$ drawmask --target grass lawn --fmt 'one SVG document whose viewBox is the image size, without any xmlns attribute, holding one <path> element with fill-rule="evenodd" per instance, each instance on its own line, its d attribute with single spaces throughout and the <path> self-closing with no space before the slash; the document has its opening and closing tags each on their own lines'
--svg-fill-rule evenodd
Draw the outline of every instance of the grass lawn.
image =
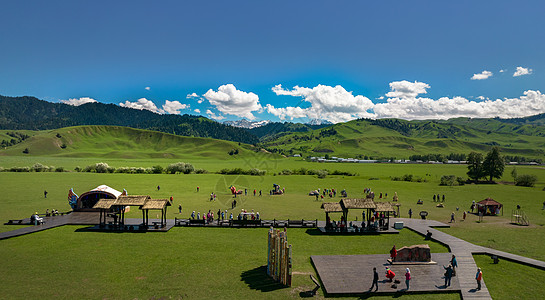
<svg viewBox="0 0 545 300">
<path fill-rule="evenodd" d="M 542 299 L 543 295 L 543 290 L 542 286 L 545 279 L 545 271 L 535 268 L 504 260 L 500 260 L 499 264 L 493 264 L 491 257 L 484 255 L 474 255 L 475 262 L 482 270 L 483 274 L 483 278 L 493 299 L 499 300 L 504 299 L 508 300 L 519 299 Z"/>
<path fill-rule="evenodd" d="M 213 170 L 238 167 L 245 169 L 253 167 L 268 170 L 267 176 L 248 176 L 209 174 L 180 175 L 65 173 L 16 173 L 0 172 L 1 208 L 0 221 L 28 217 L 36 211 L 43 213 L 47 209 L 68 210 L 67 193 L 72 187 L 78 195 L 103 183 L 121 191 L 124 187 L 131 194 L 146 194 L 156 198 L 174 197 L 174 207 L 169 208 L 168 218 L 188 217 L 193 210 L 201 212 L 224 210 L 237 214 L 241 208 L 259 211 L 263 219 L 325 219 L 320 203 L 307 195 L 310 190 L 327 188 L 346 189 L 350 197 L 363 197 L 363 188 L 370 187 L 378 194 L 388 194 L 386 200 L 390 201 L 395 191 L 399 194 L 402 216 L 406 218 L 409 207 L 416 214 L 422 210 L 428 211 L 431 219 L 448 222 L 453 211 L 459 221 L 443 231 L 473 243 L 538 259 L 544 260 L 545 212 L 541 209 L 544 198 L 545 170 L 539 167 L 516 167 L 519 174 L 537 174 L 538 182 L 535 188 L 524 188 L 507 184 L 446 187 L 438 185 L 441 176 L 452 174 L 462 177 L 466 171 L 465 166 L 449 165 L 337 164 L 308 163 L 295 159 L 273 160 L 207 160 L 201 158 L 191 162 L 198 168 Z M 176 228 L 167 233 L 129 234 L 111 234 L 84 232 L 73 232 L 78 228 L 67 226 L 26 236 L 0 241 L 0 256 L 11 258 L 1 265 L 6 282 L 0 288 L 0 294 L 10 298 L 40 297 L 45 298 L 197 298 L 297 298 L 299 292 L 312 287 L 308 274 L 314 272 L 309 259 L 310 255 L 331 254 L 363 254 L 386 253 L 392 244 L 405 245 L 420 243 L 423 238 L 405 229 L 400 235 L 387 235 L 376 237 L 337 237 L 310 235 L 304 230 L 290 229 L 289 239 L 294 249 L 294 286 L 288 289 L 268 284 L 261 271 L 266 262 L 266 229 L 230 229 Z M 26 157 L 22 162 L 7 155 L 0 160 L 0 166 L 29 165 L 38 162 L 51 165 L 71 167 L 105 161 L 114 167 L 166 165 L 180 160 L 162 159 L 138 160 L 48 157 Z M 469 209 L 472 200 L 478 201 L 490 196 L 505 205 L 504 216 L 486 217 L 484 223 L 477 223 L 477 216 L 469 215 L 465 222 L 460 221 L 462 210 Z M 324 179 L 299 175 L 284 176 L 274 175 L 284 169 L 302 168 L 340 170 L 357 173 L 357 176 L 329 176 Z M 531 227 L 521 227 L 509 224 L 511 211 L 518 203 L 530 217 Z M 485 276 L 494 299 L 495 291 L 508 296 L 524 289 L 536 294 L 540 292 L 539 285 L 519 283 L 516 289 L 502 291 L 502 286 L 494 287 Z M 231 184 L 248 191 L 248 196 L 238 197 L 238 208 L 231 210 L 232 196 L 228 189 Z M 423 183 L 391 181 L 389 177 L 413 174 L 427 179 Z M 505 280 L 517 280 L 519 270 L 516 264 L 507 264 L 499 263 L 511 277 Z M 425 299 L 460 299 L 458 294 L 444 295 L 419 295 L 406 298 Z M 432 194 L 446 195 L 445 208 L 436 208 L 432 200 Z M 286 188 L 286 195 L 268 196 L 274 182 Z M 360 212 L 350 212 L 349 221 L 362 218 Z M 127 217 L 138 218 L 142 215 L 134 207 Z M 0 225 L 0 231 L 12 230 L 19 227 Z M 263 197 L 253 196 L 253 188 L 263 191 Z M 433 245 L 432 252 L 447 251 L 441 246 Z M 209 201 L 211 191 L 219 195 L 216 201 Z M 501 180 L 509 181 L 510 166 Z M 35 269 L 40 270 L 40 276 L 28 276 Z M 182 203 L 184 212 L 178 215 L 177 206 Z M 340 198 L 327 198 L 323 201 L 337 202 Z M 424 205 L 415 205 L 418 199 L 424 199 Z M 45 189 L 49 192 L 47 199 L 42 196 Z M 337 221 L 340 215 L 332 215 Z"/>
<path fill-rule="evenodd" d="M 408 230 L 403 230 L 399 235 L 365 236 L 326 236 L 309 234 L 306 229 L 288 229 L 288 240 L 293 246 L 293 286 L 288 288 L 270 282 L 264 273 L 266 263 L 267 229 L 185 228 L 175 228 L 167 233 L 147 233 L 113 234 L 76 231 L 82 227 L 66 226 L 46 231 L 1 241 L 0 256 L 8 259 L 3 262 L 3 283 L 0 287 L 0 293 L 5 299 L 52 298 L 77 299 L 163 299 L 200 298 L 247 299 L 251 298 L 270 299 L 299 298 L 299 292 L 311 289 L 313 285 L 307 274 L 314 274 L 309 255 L 356 254 L 372 254 L 387 253 L 393 242 L 399 245 L 410 245 L 422 242 L 422 237 Z M 459 299 L 459 294 L 403 296 L 404 298 L 421 299 Z M 437 243 L 429 243 L 433 252 L 447 252 L 446 248 Z"/>
</svg>

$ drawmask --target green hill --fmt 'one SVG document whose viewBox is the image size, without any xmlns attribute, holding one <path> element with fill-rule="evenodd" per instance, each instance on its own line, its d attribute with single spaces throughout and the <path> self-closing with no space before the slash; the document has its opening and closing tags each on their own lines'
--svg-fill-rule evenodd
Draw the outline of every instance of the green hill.
<svg viewBox="0 0 545 300">
<path fill-rule="evenodd" d="M 407 159 L 413 155 L 421 155 L 433 153 L 447 155 L 451 153 L 457 153 L 466 154 L 472 151 L 486 152 L 490 147 L 495 145 L 500 147 L 504 155 L 541 159 L 545 159 L 545 126 L 512 124 L 494 119 L 466 119 L 442 121 L 409 121 L 394 119 L 366 120 L 362 119 L 334 125 L 324 128 L 307 132 L 288 134 L 262 144 L 267 150 L 287 155 L 292 154 L 299 154 L 317 156 L 322 156 L 326 153 L 332 156 L 359 158 L 390 158 Z"/>
<path fill-rule="evenodd" d="M 251 145 L 208 138 L 186 137 L 154 131 L 136 129 L 118 126 L 77 126 L 43 131 L 24 131 L 29 137 L 14 145 L 3 148 L 0 152 L 0 156 L 43 156 L 76 157 L 132 158 L 180 158 L 207 157 L 224 160 L 236 157 L 243 157 L 257 150 Z M 0 131 L 0 139 L 4 137 L 11 137 L 7 134 L 15 131 L 5 131 Z M 239 150 L 237 155 L 229 155 L 230 150 Z M 28 153 L 22 153 L 28 148 Z"/>
</svg>

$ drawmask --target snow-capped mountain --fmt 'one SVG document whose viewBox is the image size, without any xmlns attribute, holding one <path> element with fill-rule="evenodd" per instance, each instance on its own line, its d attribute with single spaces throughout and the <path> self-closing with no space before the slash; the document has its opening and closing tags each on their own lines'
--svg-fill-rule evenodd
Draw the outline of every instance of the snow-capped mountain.
<svg viewBox="0 0 545 300">
<path fill-rule="evenodd" d="M 251 129 L 263 126 L 268 124 L 272 121 L 268 120 L 256 121 L 249 121 L 245 119 L 240 119 L 242 120 L 232 121 L 226 121 L 222 122 L 226 125 L 229 125 L 234 127 L 238 127 L 242 128 Z"/>
</svg>

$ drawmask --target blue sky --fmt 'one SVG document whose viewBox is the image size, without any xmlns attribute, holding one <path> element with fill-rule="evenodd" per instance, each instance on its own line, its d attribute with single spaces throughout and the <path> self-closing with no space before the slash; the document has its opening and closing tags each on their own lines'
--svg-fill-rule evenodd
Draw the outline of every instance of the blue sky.
<svg viewBox="0 0 545 300">
<path fill-rule="evenodd" d="M 68 101 L 73 104 L 96 101 L 167 113 L 200 114 L 222 120 L 246 118 L 256 120 L 268 119 L 304 122 L 314 118 L 339 122 L 361 117 L 418 119 L 459 117 L 515 117 L 545 112 L 545 40 L 543 36 L 545 3 L 540 1 L 183 1 L 4 1 L 0 5 L 0 94 L 11 96 L 29 95 L 53 102 Z"/>
</svg>

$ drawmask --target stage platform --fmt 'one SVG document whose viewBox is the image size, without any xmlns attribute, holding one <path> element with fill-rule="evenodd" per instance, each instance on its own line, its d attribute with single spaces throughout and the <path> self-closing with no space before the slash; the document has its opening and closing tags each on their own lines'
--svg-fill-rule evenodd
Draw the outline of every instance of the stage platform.
<svg viewBox="0 0 545 300">
<path fill-rule="evenodd" d="M 424 265 L 400 265 L 402 264 L 391 265 L 386 261 L 390 256 L 386 254 L 372 255 L 345 255 L 323 256 L 311 256 L 311 260 L 327 295 L 359 295 L 371 293 L 384 294 L 411 292 L 425 293 L 430 292 L 460 292 L 457 276 L 452 278 L 450 287 L 444 287 L 444 276 L 445 270 L 442 265 L 448 265 L 452 256 L 452 253 L 433 253 L 432 260 L 438 264 Z M 385 276 L 385 267 L 388 266 L 396 274 L 395 278 L 401 281 L 396 288 L 392 288 L 392 283 L 387 282 Z M 378 292 L 369 292 L 373 278 L 373 267 L 376 267 L 379 275 Z M 405 269 L 408 267 L 411 271 L 412 279 L 410 282 L 410 288 L 407 292 L 405 282 Z"/>
</svg>

